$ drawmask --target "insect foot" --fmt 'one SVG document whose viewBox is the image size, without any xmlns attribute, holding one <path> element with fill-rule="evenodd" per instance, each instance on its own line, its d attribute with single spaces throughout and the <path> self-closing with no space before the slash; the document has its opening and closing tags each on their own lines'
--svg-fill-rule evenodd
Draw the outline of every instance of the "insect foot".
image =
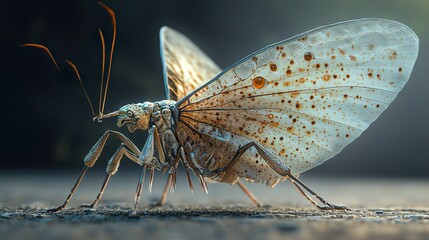
<svg viewBox="0 0 429 240">
<path fill-rule="evenodd" d="M 353 210 L 345 206 L 341 206 L 333 205 L 330 204 L 330 206 L 318 206 L 317 205 L 318 209 L 323 210 L 339 210 L 349 211 Z"/>
</svg>

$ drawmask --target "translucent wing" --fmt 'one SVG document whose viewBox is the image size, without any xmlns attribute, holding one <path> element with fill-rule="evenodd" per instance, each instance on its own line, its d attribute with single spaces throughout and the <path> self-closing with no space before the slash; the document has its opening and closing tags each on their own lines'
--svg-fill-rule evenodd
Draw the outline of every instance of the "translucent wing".
<svg viewBox="0 0 429 240">
<path fill-rule="evenodd" d="M 271 153 L 279 157 L 296 173 L 300 173 L 318 165 L 331 158 L 356 138 L 387 108 L 407 82 L 417 57 L 418 49 L 418 38 L 409 28 L 397 22 L 379 19 L 359 19 L 314 29 L 287 40 L 271 45 L 244 58 L 177 103 L 180 109 L 179 126 L 218 139 L 216 131 L 206 129 L 212 127 L 225 130 L 237 137 L 233 139 L 259 142 Z M 254 160 L 245 160 L 247 165 L 254 165 Z M 252 169 L 246 171 L 248 178 L 255 178 L 250 173 Z M 257 158 L 254 150 L 250 156 Z M 200 148 L 210 149 L 208 145 Z"/>
<path fill-rule="evenodd" d="M 176 101 L 184 97 L 201 85 L 214 77 L 222 71 L 211 59 L 186 37 L 178 32 L 168 27 L 165 26 L 160 29 L 161 56 L 163 64 L 164 79 L 166 90 L 167 98 Z"/>
</svg>

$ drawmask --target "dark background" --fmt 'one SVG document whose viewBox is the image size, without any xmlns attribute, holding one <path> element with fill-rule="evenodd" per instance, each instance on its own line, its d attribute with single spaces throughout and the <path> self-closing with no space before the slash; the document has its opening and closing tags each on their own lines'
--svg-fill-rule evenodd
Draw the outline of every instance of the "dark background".
<svg viewBox="0 0 429 240">
<path fill-rule="evenodd" d="M 412 177 L 429 178 L 429 85 L 427 69 L 429 65 L 428 45 L 429 37 L 429 2 L 421 0 L 402 1 L 398 0 L 371 0 L 351 1 L 339 0 L 317 1 L 171 1 L 109 1 L 104 2 L 115 10 L 118 23 L 118 33 L 110 86 L 105 112 L 112 111 L 127 103 L 159 100 L 165 98 L 159 48 L 158 32 L 161 26 L 168 25 L 187 35 L 223 68 L 254 51 L 267 45 L 319 26 L 356 18 L 369 17 L 385 18 L 400 21 L 412 28 L 420 38 L 420 54 L 409 82 L 386 112 L 359 138 L 333 159 L 308 172 L 328 176 Z M 72 60 L 78 67 L 94 104 L 98 97 L 98 86 L 100 77 L 101 55 L 98 28 L 103 28 L 108 46 L 112 31 L 110 21 L 106 13 L 93 0 L 65 1 L 43 1 L 3 1 L 0 8 L 1 52 L 0 56 L 1 96 L 1 147 L 0 170 L 25 169 L 70 169 L 78 172 L 84 155 L 107 129 L 117 129 L 115 120 L 107 120 L 100 124 L 93 122 L 89 108 L 77 82 L 64 63 L 65 58 Z M 20 43 L 42 43 L 50 48 L 69 80 L 63 78 L 45 54 L 37 49 L 19 47 Z M 132 135 L 127 133 L 139 147 L 143 146 L 147 133 L 137 132 Z M 103 159 L 108 159 L 120 142 L 111 141 Z M 124 167 L 132 167 L 130 161 L 123 161 Z M 103 169 L 106 164 L 105 160 L 96 165 Z"/>
</svg>

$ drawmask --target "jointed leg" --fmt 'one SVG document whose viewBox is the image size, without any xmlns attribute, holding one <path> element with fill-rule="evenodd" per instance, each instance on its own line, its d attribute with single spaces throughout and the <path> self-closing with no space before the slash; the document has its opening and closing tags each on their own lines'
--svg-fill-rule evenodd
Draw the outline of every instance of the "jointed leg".
<svg viewBox="0 0 429 240">
<path fill-rule="evenodd" d="M 128 147 L 131 152 L 138 156 L 140 155 L 140 151 L 131 140 L 129 140 L 126 136 L 119 132 L 108 130 L 103 135 L 91 149 L 84 159 L 84 162 L 86 166 L 91 167 L 93 166 L 99 157 L 106 143 L 109 136 L 112 135 L 119 139 L 124 145 Z M 140 161 L 139 161 L 135 163 L 140 163 Z"/>
<path fill-rule="evenodd" d="M 84 204 L 80 205 L 81 207 L 92 208 L 96 205 L 101 198 L 107 186 L 109 180 L 111 176 L 110 174 L 107 174 L 100 191 L 96 198 L 93 202 L 94 203 L 88 204 Z"/>
<path fill-rule="evenodd" d="M 282 161 L 272 154 L 265 150 L 263 146 L 256 142 L 249 142 L 238 149 L 236 153 L 230 162 L 224 167 L 205 173 L 207 175 L 215 175 L 222 172 L 226 171 L 233 167 L 245 151 L 252 147 L 254 147 L 269 166 L 281 176 L 286 176 L 302 187 L 308 192 L 314 196 L 322 203 L 327 207 L 322 207 L 316 204 L 319 209 L 326 210 L 332 210 L 336 209 L 343 210 L 349 209 L 342 206 L 337 206 L 329 203 L 308 187 L 302 182 L 293 175 L 290 170 L 288 166 L 285 165 Z M 309 196 L 304 193 L 304 196 L 313 204 L 315 203 Z M 298 187 L 299 190 L 303 192 L 301 188 Z"/>
<path fill-rule="evenodd" d="M 75 184 L 63 204 L 53 209 L 48 210 L 53 212 L 60 211 L 66 207 L 73 195 L 77 189 L 83 177 L 88 169 L 94 165 L 101 153 L 106 143 L 109 136 L 112 135 L 116 137 L 121 140 L 124 145 L 128 147 L 135 156 L 139 156 L 140 152 L 136 146 L 125 136 L 119 132 L 108 130 L 97 142 L 91 149 L 84 159 L 84 163 L 85 165 L 78 178 Z M 109 173 L 109 169 L 117 171 L 117 167 L 115 168 L 115 164 L 110 164 L 115 157 L 114 155 L 109 163 L 108 168 Z M 108 178 L 106 177 L 105 183 L 103 185 L 100 198 L 104 190 L 106 184 L 107 185 Z M 136 163 L 140 164 L 140 159 L 139 161 L 138 157 L 131 159 Z M 96 198 L 99 199 L 99 197 Z"/>
<path fill-rule="evenodd" d="M 81 205 L 81 207 L 87 207 L 91 208 L 95 206 L 101 198 L 107 185 L 110 178 L 110 177 L 116 173 L 119 167 L 120 162 L 125 154 L 125 156 L 126 156 L 134 162 L 138 163 L 139 162 L 138 157 L 131 152 L 127 149 L 125 148 L 125 144 L 122 143 L 121 145 L 112 157 L 109 162 L 106 169 L 107 174 L 100 191 L 93 203 L 88 205 Z"/>
<path fill-rule="evenodd" d="M 60 211 L 65 208 L 65 207 L 68 203 L 73 195 L 77 189 L 83 177 L 88 169 L 87 165 L 86 167 L 85 165 L 81 172 L 75 184 L 71 190 L 69 194 L 63 204 L 55 208 L 47 210 L 50 212 L 55 212 Z"/>
<path fill-rule="evenodd" d="M 164 170 L 166 171 L 169 170 L 169 175 L 166 183 L 164 189 L 163 193 L 160 200 L 159 201 L 155 206 L 162 206 L 165 202 L 166 198 L 168 194 L 168 190 L 170 189 L 171 193 L 175 193 L 174 192 L 176 185 L 176 174 L 177 174 L 176 170 L 178 166 L 180 159 L 184 159 L 185 157 L 183 152 L 183 154 L 180 152 L 184 150 L 182 148 L 178 148 L 176 154 L 173 167 L 169 169 Z M 191 191 L 192 190 L 193 192 L 192 183 L 190 180 L 189 174 L 186 164 L 185 167 L 188 179 L 188 183 L 190 184 Z"/>
<path fill-rule="evenodd" d="M 318 208 L 322 210 L 350 210 L 350 209 L 344 206 L 339 206 L 331 204 L 325 200 L 320 196 L 308 187 L 301 181 L 294 176 L 292 175 L 288 175 L 289 179 L 305 198 L 311 203 Z M 301 186 L 308 192 L 314 196 L 321 202 L 327 206 L 321 206 L 316 203 L 311 197 L 306 194 L 304 190 L 302 190 L 300 186 Z"/>
</svg>

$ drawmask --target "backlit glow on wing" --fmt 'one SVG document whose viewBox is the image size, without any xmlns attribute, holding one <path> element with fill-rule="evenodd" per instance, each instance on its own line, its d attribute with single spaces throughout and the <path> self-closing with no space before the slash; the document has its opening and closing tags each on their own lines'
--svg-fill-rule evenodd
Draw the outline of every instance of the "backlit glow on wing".
<svg viewBox="0 0 429 240">
<path fill-rule="evenodd" d="M 417 57 L 418 49 L 418 38 L 409 28 L 397 22 L 379 19 L 361 19 L 336 24 L 312 30 L 287 40 L 271 45 L 244 58 L 177 103 L 181 113 L 179 121 L 199 131 L 203 131 L 208 126 L 214 126 L 235 134 L 260 143 L 271 153 L 279 157 L 296 173 L 300 173 L 318 165 L 334 156 L 355 139 L 387 108 L 407 82 Z"/>
<path fill-rule="evenodd" d="M 186 37 L 173 29 L 164 26 L 160 31 L 161 52 L 161 56 L 163 64 L 164 80 L 166 89 L 167 99 L 174 100 L 176 101 L 184 97 L 201 85 L 214 77 L 221 72 L 221 69 L 205 54 L 193 43 Z"/>
</svg>

